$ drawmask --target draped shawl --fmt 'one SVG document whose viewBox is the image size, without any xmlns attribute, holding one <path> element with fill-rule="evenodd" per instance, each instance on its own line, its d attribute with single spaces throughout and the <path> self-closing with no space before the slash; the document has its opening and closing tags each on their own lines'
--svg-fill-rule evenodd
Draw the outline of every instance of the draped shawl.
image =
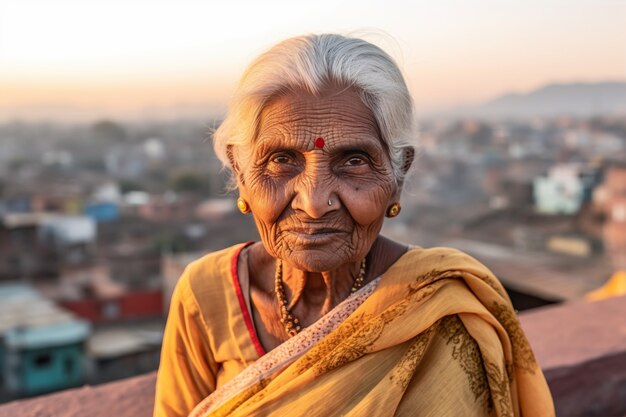
<svg viewBox="0 0 626 417">
<path fill-rule="evenodd" d="M 340 305 L 314 325 L 265 355 L 228 384 L 218 389 L 196 407 L 189 416 L 478 416 L 554 416 L 554 408 L 549 390 L 507 294 L 498 280 L 485 266 L 466 254 L 450 248 L 412 248 L 400 258 L 376 281 Z"/>
</svg>

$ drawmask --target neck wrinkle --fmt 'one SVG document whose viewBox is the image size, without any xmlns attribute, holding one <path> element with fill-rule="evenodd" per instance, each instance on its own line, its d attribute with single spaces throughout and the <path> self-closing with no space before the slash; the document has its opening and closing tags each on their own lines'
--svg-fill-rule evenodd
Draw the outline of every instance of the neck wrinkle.
<svg viewBox="0 0 626 417">
<path fill-rule="evenodd" d="M 285 262 L 283 262 L 283 283 L 289 300 L 288 307 L 291 311 L 302 300 L 305 304 L 310 301 L 320 309 L 320 316 L 325 314 L 333 308 L 349 295 L 355 279 L 359 272 L 360 266 L 360 262 L 350 266 L 350 270 L 345 274 L 338 270 L 328 272 L 314 273 L 292 269 L 290 274 L 286 274 Z M 323 289 L 323 298 L 314 295 L 322 292 Z M 306 304 L 305 308 L 307 311 L 311 306 Z M 341 275 L 347 278 L 340 279 Z M 311 284 L 312 281 L 319 282 Z"/>
</svg>

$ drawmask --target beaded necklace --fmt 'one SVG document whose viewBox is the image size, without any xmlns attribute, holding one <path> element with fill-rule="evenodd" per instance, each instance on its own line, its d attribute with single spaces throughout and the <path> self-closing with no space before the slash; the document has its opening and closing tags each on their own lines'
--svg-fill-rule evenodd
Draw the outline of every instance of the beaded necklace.
<svg viewBox="0 0 626 417">
<path fill-rule="evenodd" d="M 275 284 L 275 289 L 274 289 L 278 303 L 282 323 L 287 334 L 291 337 L 296 336 L 301 329 L 300 320 L 289 310 L 284 288 L 284 284 L 282 278 L 282 263 L 280 259 L 277 259 L 276 263 Z M 363 284 L 366 268 L 366 262 L 365 257 L 361 262 L 359 273 L 355 279 L 351 288 L 351 293 L 356 292 Z"/>
</svg>

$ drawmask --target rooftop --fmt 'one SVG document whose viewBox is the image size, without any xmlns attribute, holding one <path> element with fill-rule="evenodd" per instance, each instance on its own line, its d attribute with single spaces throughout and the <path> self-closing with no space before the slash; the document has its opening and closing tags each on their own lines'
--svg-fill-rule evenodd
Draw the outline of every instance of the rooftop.
<svg viewBox="0 0 626 417">
<path fill-rule="evenodd" d="M 72 313 L 61 308 L 28 285 L 5 283 L 0 285 L 0 336 L 5 338 L 6 346 L 23 346 L 36 347 L 42 345 L 50 346 L 56 343 L 65 343 L 84 340 L 90 332 L 90 327 L 88 323 L 75 317 Z"/>
<path fill-rule="evenodd" d="M 573 417 L 582 416 L 626 416 L 626 325 L 623 319 L 626 315 L 626 296 L 594 302 L 579 301 L 534 310 L 520 315 L 521 321 L 548 382 L 554 398 L 558 415 Z M 154 392 L 155 372 L 149 374 L 95 387 L 89 386 L 28 400 L 15 401 L 0 407 L 0 417 L 75 417 L 88 415 L 92 417 L 148 417 L 152 415 Z"/>
</svg>

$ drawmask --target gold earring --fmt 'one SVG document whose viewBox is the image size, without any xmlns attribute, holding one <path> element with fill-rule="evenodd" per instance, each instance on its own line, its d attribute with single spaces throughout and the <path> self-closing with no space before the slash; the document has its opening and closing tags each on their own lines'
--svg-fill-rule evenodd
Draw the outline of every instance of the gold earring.
<svg viewBox="0 0 626 417">
<path fill-rule="evenodd" d="M 386 217 L 391 218 L 396 217 L 400 212 L 401 211 L 401 207 L 399 203 L 394 203 L 390 206 L 389 206 L 386 212 Z"/>
<path fill-rule="evenodd" d="M 241 197 L 240 196 L 237 200 L 237 206 L 241 213 L 243 214 L 247 214 L 251 211 L 249 206 L 247 202 Z"/>
</svg>

